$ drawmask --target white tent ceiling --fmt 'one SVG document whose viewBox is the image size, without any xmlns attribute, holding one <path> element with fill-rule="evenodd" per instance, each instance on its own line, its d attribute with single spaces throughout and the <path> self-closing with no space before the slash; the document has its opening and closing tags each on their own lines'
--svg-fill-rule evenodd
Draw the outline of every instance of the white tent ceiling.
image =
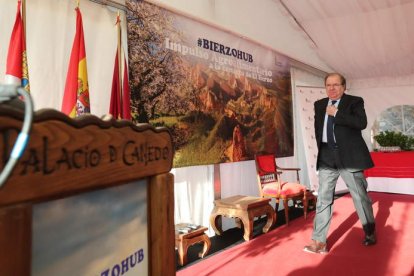
<svg viewBox="0 0 414 276">
<path fill-rule="evenodd" d="M 285 7 L 315 44 L 317 53 L 326 63 L 337 71 L 342 72 L 347 78 L 354 79 L 383 78 L 393 78 L 414 75 L 414 0 L 275 0 Z"/>
</svg>

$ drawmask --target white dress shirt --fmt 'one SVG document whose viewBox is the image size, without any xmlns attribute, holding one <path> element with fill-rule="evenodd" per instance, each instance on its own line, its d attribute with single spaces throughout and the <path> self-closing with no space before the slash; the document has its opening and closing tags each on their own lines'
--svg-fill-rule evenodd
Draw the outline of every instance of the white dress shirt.
<svg viewBox="0 0 414 276">
<path fill-rule="evenodd" d="M 327 143 L 327 124 L 328 116 L 326 113 L 325 116 L 323 131 L 322 142 L 325 143 Z M 336 107 L 338 107 L 340 100 L 339 98 L 336 103 L 333 105 Z M 329 100 L 328 103 L 327 107 L 331 105 L 332 105 L 332 100 Z"/>
</svg>

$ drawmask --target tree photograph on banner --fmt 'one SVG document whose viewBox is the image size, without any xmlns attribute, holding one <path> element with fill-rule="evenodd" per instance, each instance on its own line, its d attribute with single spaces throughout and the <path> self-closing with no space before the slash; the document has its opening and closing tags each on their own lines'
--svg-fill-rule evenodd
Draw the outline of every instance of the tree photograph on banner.
<svg viewBox="0 0 414 276">
<path fill-rule="evenodd" d="M 254 155 L 259 152 L 275 153 L 277 157 L 293 156 L 293 130 L 291 82 L 289 58 L 267 48 L 233 34 L 199 22 L 143 1 L 127 0 L 128 49 L 130 77 L 131 109 L 134 123 L 149 123 L 155 126 L 167 126 L 172 134 L 175 150 L 174 167 L 179 167 L 241 161 L 254 159 Z"/>
</svg>

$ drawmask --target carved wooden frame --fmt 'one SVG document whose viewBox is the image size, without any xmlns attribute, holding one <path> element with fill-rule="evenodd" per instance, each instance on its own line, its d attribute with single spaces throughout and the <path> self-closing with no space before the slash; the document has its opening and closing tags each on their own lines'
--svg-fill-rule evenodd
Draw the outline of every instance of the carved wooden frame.
<svg viewBox="0 0 414 276">
<path fill-rule="evenodd" d="M 31 275 L 32 209 L 34 204 L 112 186 L 121 185 L 140 179 L 147 179 L 148 238 L 149 256 L 148 255 L 149 275 L 175 275 L 175 257 L 173 175 L 168 172 L 172 169 L 173 151 L 171 136 L 167 128 L 155 128 L 147 124 L 135 125 L 128 121 L 103 120 L 89 114 L 74 119 L 54 110 L 42 110 L 35 113 L 29 141 L 26 150 L 7 181 L 0 189 L 0 275 Z M 15 108 L 0 105 L 0 167 L 4 166 L 22 124 L 24 114 Z"/>
</svg>

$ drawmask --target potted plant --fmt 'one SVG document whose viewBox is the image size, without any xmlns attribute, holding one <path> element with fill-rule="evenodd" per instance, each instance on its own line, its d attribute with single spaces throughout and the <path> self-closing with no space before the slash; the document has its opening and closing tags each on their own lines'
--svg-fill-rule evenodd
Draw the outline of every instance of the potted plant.
<svg viewBox="0 0 414 276">
<path fill-rule="evenodd" d="M 407 136 L 400 132 L 389 131 L 386 131 L 382 132 L 378 133 L 380 134 L 373 136 L 376 141 L 380 146 L 379 151 L 391 151 L 410 150 L 414 144 L 414 138 L 412 137 Z"/>
</svg>

